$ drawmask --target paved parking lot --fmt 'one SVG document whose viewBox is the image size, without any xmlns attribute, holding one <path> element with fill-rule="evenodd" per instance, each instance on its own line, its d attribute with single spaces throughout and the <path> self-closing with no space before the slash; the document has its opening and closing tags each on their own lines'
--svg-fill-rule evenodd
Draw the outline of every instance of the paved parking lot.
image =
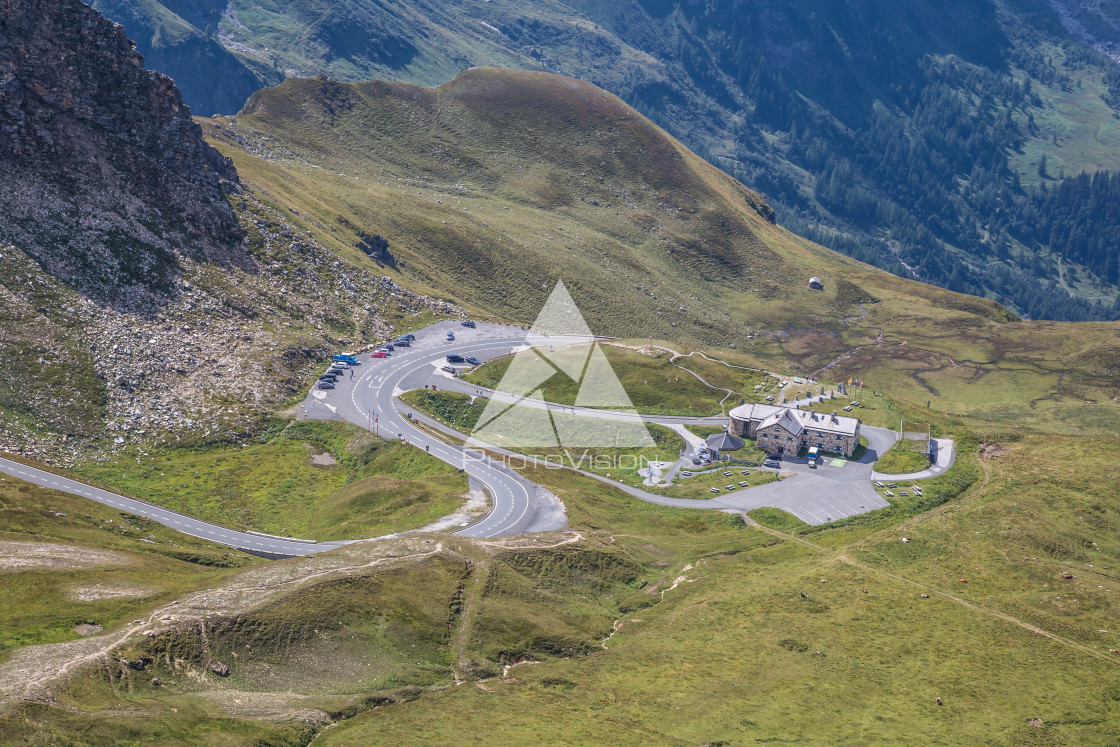
<svg viewBox="0 0 1120 747">
<path fill-rule="evenodd" d="M 757 508 L 770 507 L 782 509 L 811 525 L 819 525 L 889 506 L 888 502 L 878 495 L 870 483 L 862 480 L 835 480 L 823 475 L 799 473 L 783 480 L 720 496 L 718 502 L 738 510 L 747 511 Z"/>
</svg>

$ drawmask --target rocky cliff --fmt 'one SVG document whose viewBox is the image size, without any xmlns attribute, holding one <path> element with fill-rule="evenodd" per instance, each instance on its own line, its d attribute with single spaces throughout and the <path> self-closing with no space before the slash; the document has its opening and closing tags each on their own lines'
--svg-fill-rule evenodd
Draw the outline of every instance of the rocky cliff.
<svg viewBox="0 0 1120 747">
<path fill-rule="evenodd" d="M 102 458 L 103 451 L 144 447 L 148 443 L 185 444 L 235 440 L 264 426 L 268 413 L 308 385 L 321 361 L 341 345 L 360 347 L 389 337 L 395 324 L 458 313 L 447 304 L 402 290 L 365 255 L 345 263 L 269 206 L 250 187 L 240 186 L 230 162 L 206 144 L 171 78 L 143 69 L 143 59 L 120 27 L 77 0 L 0 0 L 0 449 L 64 463 Z"/>
<path fill-rule="evenodd" d="M 78 0 L 4 0 L 0 6 L 0 185 L 7 202 L 0 216 L 0 241 L 11 243 L 35 259 L 47 272 L 100 304 L 136 309 L 151 308 L 174 293 L 182 257 L 246 269 L 251 265 L 237 219 L 225 196 L 236 185 L 236 174 L 230 162 L 205 143 L 171 78 L 144 69 L 144 60 L 121 28 Z"/>
</svg>

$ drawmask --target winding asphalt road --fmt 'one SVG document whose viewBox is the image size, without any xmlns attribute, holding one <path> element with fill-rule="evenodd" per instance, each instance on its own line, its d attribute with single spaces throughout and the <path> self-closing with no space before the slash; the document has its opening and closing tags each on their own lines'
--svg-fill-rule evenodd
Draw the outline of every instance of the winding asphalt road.
<svg viewBox="0 0 1120 747">
<path fill-rule="evenodd" d="M 405 391 L 431 385 L 471 393 L 476 388 L 442 371 L 448 352 L 487 360 L 510 354 L 525 344 L 528 332 L 507 326 L 481 323 L 473 330 L 452 322 L 441 322 L 417 332 L 414 347 L 400 348 L 388 359 L 373 359 L 368 356 L 332 391 L 313 389 L 301 406 L 301 418 L 345 420 L 387 438 L 401 438 L 456 467 L 484 485 L 492 498 L 492 509 L 483 519 L 456 532 L 463 536 L 481 538 L 560 529 L 567 525 L 562 504 L 552 495 L 502 462 L 479 450 L 450 443 L 434 434 L 442 432 L 459 439 L 462 435 L 411 409 L 397 398 Z M 607 483 L 641 500 L 669 506 L 728 511 L 743 511 L 766 506 L 781 508 L 814 525 L 888 506 L 871 486 L 873 462 L 892 446 L 897 436 L 889 430 L 864 427 L 870 445 L 863 459 L 839 466 L 826 462 L 812 470 L 804 460 L 787 460 L 782 464 L 788 479 L 699 501 L 661 496 L 579 469 L 581 473 Z M 65 491 L 150 519 L 187 534 L 267 557 L 292 557 L 322 552 L 363 540 L 323 542 L 236 531 L 0 457 L 0 472 L 46 487 Z M 636 421 L 678 426 L 724 424 L 726 416 L 692 418 L 633 414 L 577 407 L 576 414 L 601 420 Z M 952 465 L 952 441 L 939 444 L 938 461 L 922 477 L 937 475 Z M 490 448 L 495 455 L 524 458 L 506 450 Z M 513 400 L 507 395 L 486 390 L 484 395 Z M 447 331 L 455 332 L 456 341 L 446 341 Z M 896 476 L 892 479 L 920 478 L 916 476 Z"/>
<path fill-rule="evenodd" d="M 313 541 L 279 537 L 252 532 L 242 532 L 200 520 L 142 501 L 124 496 L 17 462 L 0 458 L 0 472 L 45 487 L 81 496 L 126 512 L 147 518 L 186 534 L 266 557 L 291 557 L 323 552 L 360 540 L 339 541 L 318 543 Z"/>
<path fill-rule="evenodd" d="M 438 386 L 455 379 L 439 369 L 446 364 L 445 355 L 454 353 L 486 360 L 506 355 L 525 343 L 528 333 L 509 326 L 480 323 L 474 330 L 453 322 L 441 322 L 419 331 L 411 348 L 397 348 L 390 358 L 372 360 L 367 353 L 360 358 L 362 365 L 352 370 L 353 378 L 340 379 L 337 389 L 328 392 L 314 389 L 301 407 L 300 417 L 342 419 L 388 438 L 402 438 L 443 461 L 459 468 L 485 485 L 493 501 L 492 509 L 484 519 L 457 532 L 463 536 L 481 538 L 557 529 L 567 525 L 561 504 L 536 484 L 479 450 L 445 442 L 407 416 L 413 410 L 396 398 L 403 392 L 433 382 Z M 448 330 L 458 337 L 453 343 L 446 340 Z"/>
</svg>

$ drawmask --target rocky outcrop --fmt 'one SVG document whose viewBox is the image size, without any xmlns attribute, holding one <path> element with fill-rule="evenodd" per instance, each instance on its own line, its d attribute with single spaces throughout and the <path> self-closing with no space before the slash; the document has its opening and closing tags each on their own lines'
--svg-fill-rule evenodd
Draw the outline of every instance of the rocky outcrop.
<svg viewBox="0 0 1120 747">
<path fill-rule="evenodd" d="M 379 235 L 371 235 L 363 231 L 358 231 L 358 237 L 359 241 L 358 248 L 373 259 L 379 264 L 395 264 L 395 259 L 389 249 L 390 245 L 388 241 L 383 237 Z"/>
<path fill-rule="evenodd" d="M 142 455 L 150 443 L 189 445 L 237 442 L 262 426 L 265 412 L 281 405 L 315 378 L 319 363 L 340 346 L 352 351 L 393 338 L 395 324 L 415 325 L 414 318 L 463 317 L 463 311 L 447 302 L 410 292 L 387 277 L 345 261 L 292 225 L 246 186 L 235 202 L 259 269 L 256 273 L 217 270 L 211 265 L 184 259 L 178 294 L 149 316 L 100 306 L 51 278 L 26 256 L 0 243 L 0 449 L 64 466 L 107 460 L 113 452 L 137 448 Z M 229 402 L 230 386 L 235 387 L 239 405 Z M 29 370 L 41 385 L 26 386 Z"/>
<path fill-rule="evenodd" d="M 358 348 L 389 339 L 395 323 L 462 313 L 445 302 L 411 293 L 366 265 L 352 265 L 294 226 L 250 188 L 239 186 L 231 163 L 206 143 L 170 78 L 148 70 L 122 29 L 77 0 L 0 0 L 0 449 L 65 465 L 112 459 L 112 452 L 149 446 L 236 442 L 265 426 L 267 414 L 312 382 L 320 362 L 341 346 Z"/>
<path fill-rule="evenodd" d="M 204 142 L 172 79 L 143 68 L 144 60 L 121 28 L 78 0 L 5 0 L 0 6 L 0 188 L 7 198 L 0 214 L 0 240 L 11 243 L 35 259 L 50 274 L 102 305 L 140 310 L 153 308 L 175 293 L 181 257 L 244 268 L 252 267 L 237 219 L 225 196 L 237 183 L 232 164 Z"/>
</svg>

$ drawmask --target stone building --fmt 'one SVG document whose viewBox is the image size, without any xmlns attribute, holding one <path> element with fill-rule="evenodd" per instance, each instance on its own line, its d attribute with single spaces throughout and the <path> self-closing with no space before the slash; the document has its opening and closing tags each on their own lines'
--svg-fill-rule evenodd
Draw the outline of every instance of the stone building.
<svg viewBox="0 0 1120 747">
<path fill-rule="evenodd" d="M 733 434 L 756 440 L 757 445 L 768 452 L 791 456 L 796 455 L 801 448 L 817 447 L 822 452 L 840 453 L 850 458 L 859 444 L 861 422 L 858 418 L 801 410 L 783 406 L 752 403 L 740 405 L 729 412 L 729 431 Z"/>
</svg>

